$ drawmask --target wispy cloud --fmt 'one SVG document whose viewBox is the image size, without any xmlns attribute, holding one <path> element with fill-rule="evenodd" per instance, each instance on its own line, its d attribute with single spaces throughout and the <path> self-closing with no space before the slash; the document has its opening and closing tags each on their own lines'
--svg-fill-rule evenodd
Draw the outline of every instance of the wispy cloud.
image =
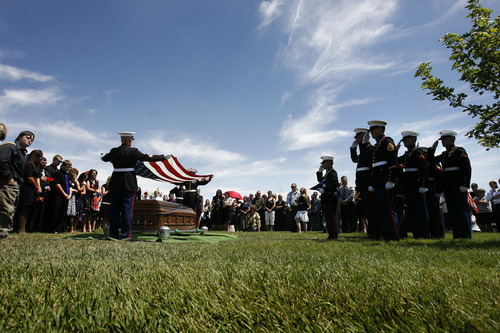
<svg viewBox="0 0 500 333">
<path fill-rule="evenodd" d="M 264 1 L 260 4 L 259 8 L 259 12 L 261 16 L 261 23 L 258 28 L 261 29 L 271 24 L 281 13 L 281 7 L 285 2 L 282 0 L 273 0 L 269 1 Z"/>
<path fill-rule="evenodd" d="M 12 89 L 4 90 L 2 95 L 0 95 L 0 112 L 10 107 L 19 106 L 51 105 L 56 103 L 64 98 L 59 92 L 57 88 L 49 87 L 50 88 L 38 89 Z"/>
<path fill-rule="evenodd" d="M 40 82 L 46 82 L 51 81 L 54 79 L 52 76 L 39 73 L 19 68 L 3 64 L 0 63 L 0 79 L 5 80 L 11 81 L 28 80 Z"/>
<path fill-rule="evenodd" d="M 122 90 L 118 89 L 110 89 L 103 92 L 109 104 L 113 104 L 113 97 L 114 95 L 122 93 Z"/>
<path fill-rule="evenodd" d="M 289 115 L 282 126 L 280 137 L 287 150 L 297 150 L 322 146 L 343 137 L 351 135 L 351 132 L 329 128 L 336 117 L 336 113 L 342 106 L 337 101 L 339 94 L 359 75 L 385 70 L 397 64 L 398 60 L 393 57 L 372 53 L 370 48 L 389 36 L 394 29 L 390 21 L 397 9 L 397 0 L 376 0 L 338 1 L 334 2 L 326 0 L 308 1 L 295 0 L 284 3 L 279 1 L 266 1 L 261 3 L 260 11 L 262 16 L 261 27 L 279 19 L 282 36 L 287 37 L 287 43 L 282 45 L 277 56 L 280 63 L 294 73 L 299 88 L 311 90 L 309 108 L 303 116 L 295 117 Z M 367 100 L 359 100 L 351 102 L 364 104 Z M 284 99 L 282 95 L 281 106 Z"/>
</svg>

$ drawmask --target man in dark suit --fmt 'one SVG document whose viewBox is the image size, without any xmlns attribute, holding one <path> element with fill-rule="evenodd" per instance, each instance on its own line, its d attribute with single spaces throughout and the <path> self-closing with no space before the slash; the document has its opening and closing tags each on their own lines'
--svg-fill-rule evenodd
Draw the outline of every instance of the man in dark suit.
<svg viewBox="0 0 500 333">
<path fill-rule="evenodd" d="M 131 226 L 134 200 L 136 192 L 138 189 L 135 168 L 137 161 L 161 161 L 165 159 L 165 155 L 148 155 L 141 152 L 136 148 L 131 147 L 135 132 L 122 132 L 118 133 L 121 138 L 121 146 L 112 148 L 110 152 L 102 157 L 102 160 L 106 162 L 112 162 L 114 168 L 109 185 L 110 201 L 110 237 L 118 239 L 131 237 Z"/>
</svg>

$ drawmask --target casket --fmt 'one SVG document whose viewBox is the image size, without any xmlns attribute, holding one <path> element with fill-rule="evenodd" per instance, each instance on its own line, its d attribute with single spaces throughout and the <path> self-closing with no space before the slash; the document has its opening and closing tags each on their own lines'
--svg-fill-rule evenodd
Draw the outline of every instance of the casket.
<svg viewBox="0 0 500 333">
<path fill-rule="evenodd" d="M 192 209 L 181 204 L 155 200 L 139 200 L 134 203 L 132 227 L 132 231 L 143 231 L 152 230 L 156 231 L 163 226 L 167 226 L 171 229 L 186 230 L 192 230 L 196 228 L 196 214 Z"/>
</svg>

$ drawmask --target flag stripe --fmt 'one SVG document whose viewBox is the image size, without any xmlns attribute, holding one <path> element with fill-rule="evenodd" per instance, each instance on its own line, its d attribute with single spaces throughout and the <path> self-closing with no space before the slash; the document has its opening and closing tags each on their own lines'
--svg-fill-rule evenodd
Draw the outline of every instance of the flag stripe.
<svg viewBox="0 0 500 333">
<path fill-rule="evenodd" d="M 212 179 L 213 175 L 197 175 L 185 169 L 179 162 L 175 156 L 171 156 L 170 158 L 162 161 L 156 162 L 138 161 L 136 167 L 136 174 L 142 177 L 175 184 L 180 184 L 191 181 L 204 181 Z"/>
</svg>

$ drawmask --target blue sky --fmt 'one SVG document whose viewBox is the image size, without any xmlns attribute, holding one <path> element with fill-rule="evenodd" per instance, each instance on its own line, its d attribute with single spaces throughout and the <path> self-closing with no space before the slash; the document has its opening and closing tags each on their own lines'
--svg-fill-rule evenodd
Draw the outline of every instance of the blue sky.
<svg viewBox="0 0 500 333">
<path fill-rule="evenodd" d="M 448 50 L 438 40 L 448 32 L 463 33 L 470 29 L 465 0 L 329 0 L 283 0 L 261 1 L 253 0 L 89 1 L 0 1 L 0 118 L 9 128 L 8 141 L 12 141 L 21 130 L 30 129 L 37 135 L 32 149 L 42 149 L 49 160 L 57 153 L 70 160 L 81 171 L 96 168 L 102 183 L 112 172 L 112 165 L 99 160 L 100 154 L 119 144 L 118 131 L 136 131 L 134 146 L 147 153 L 173 153 L 185 167 L 194 167 L 202 174 L 215 174 L 213 181 L 201 189 L 205 198 L 211 198 L 217 189 L 240 191 L 243 195 L 260 190 L 287 194 L 293 181 L 306 189 L 316 184 L 315 174 L 322 154 L 334 154 L 336 171 L 354 183 L 355 166 L 348 155 L 355 127 L 365 127 L 368 120 L 380 119 L 388 122 L 386 133 L 398 142 L 404 129 L 420 132 L 419 144 L 427 147 L 437 139 L 439 130 L 450 129 L 458 132 L 457 143 L 468 151 L 473 167 L 473 180 L 486 189 L 490 180 L 499 178 L 500 157 L 497 150 L 488 151 L 464 135 L 475 122 L 466 114 L 435 101 L 420 88 L 420 80 L 413 77 L 418 63 L 432 61 L 436 75 L 461 91 L 468 91 L 451 69 Z M 173 185 L 138 179 L 142 190 L 168 192 Z M 500 1 L 484 0 L 481 5 L 494 10 L 492 16 L 498 16 Z"/>
</svg>

